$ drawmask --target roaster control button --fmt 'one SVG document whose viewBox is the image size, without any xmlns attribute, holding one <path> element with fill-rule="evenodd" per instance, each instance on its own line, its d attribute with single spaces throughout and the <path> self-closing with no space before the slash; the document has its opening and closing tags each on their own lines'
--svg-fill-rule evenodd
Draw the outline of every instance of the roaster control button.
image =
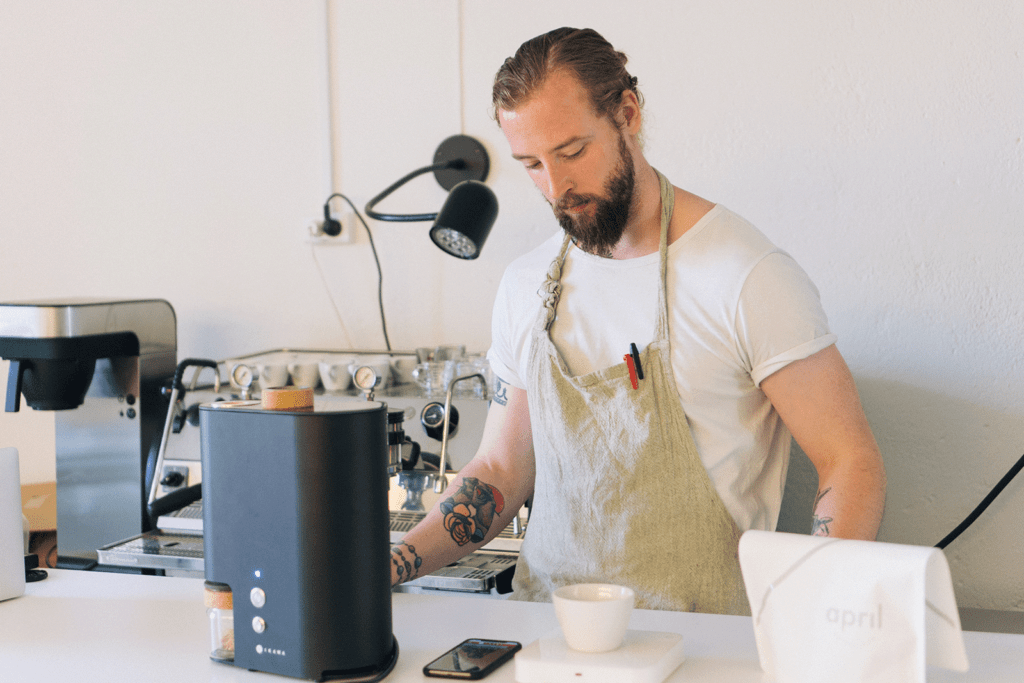
<svg viewBox="0 0 1024 683">
<path fill-rule="evenodd" d="M 256 587 L 251 590 L 250 595 L 250 599 L 253 606 L 257 608 L 262 608 L 266 602 L 265 592 L 260 588 Z"/>
<path fill-rule="evenodd" d="M 264 619 L 258 616 L 253 618 L 252 623 L 252 628 L 257 634 L 261 634 L 265 631 L 266 627 L 266 623 Z"/>
</svg>

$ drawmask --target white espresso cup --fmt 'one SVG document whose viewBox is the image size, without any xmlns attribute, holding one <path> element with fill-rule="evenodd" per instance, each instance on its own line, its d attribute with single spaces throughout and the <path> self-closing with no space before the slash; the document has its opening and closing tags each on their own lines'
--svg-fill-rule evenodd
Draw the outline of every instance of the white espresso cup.
<svg viewBox="0 0 1024 683">
<path fill-rule="evenodd" d="M 318 363 L 314 362 L 296 362 L 288 364 L 287 368 L 293 385 L 299 387 L 306 387 L 316 389 L 320 382 L 320 373 Z"/>
<path fill-rule="evenodd" d="M 392 363 L 393 372 L 396 383 L 400 384 L 413 383 L 415 380 L 413 373 L 418 364 L 418 357 L 410 355 L 393 358 Z"/>
<path fill-rule="evenodd" d="M 286 386 L 288 384 L 289 374 L 287 363 L 264 363 L 256 365 L 256 369 L 258 374 L 258 380 L 261 390 Z"/>
<path fill-rule="evenodd" d="M 352 378 L 348 366 L 352 362 L 352 358 L 328 358 L 323 360 L 318 364 L 319 376 L 326 390 L 331 392 L 347 390 L 351 386 Z"/>
<path fill-rule="evenodd" d="M 552 592 L 552 599 L 558 621 L 567 644 L 571 649 L 587 653 L 597 653 L 610 651 L 619 647 L 624 638 L 635 599 L 634 591 L 627 587 L 611 584 L 592 583 L 564 586 Z"/>
</svg>

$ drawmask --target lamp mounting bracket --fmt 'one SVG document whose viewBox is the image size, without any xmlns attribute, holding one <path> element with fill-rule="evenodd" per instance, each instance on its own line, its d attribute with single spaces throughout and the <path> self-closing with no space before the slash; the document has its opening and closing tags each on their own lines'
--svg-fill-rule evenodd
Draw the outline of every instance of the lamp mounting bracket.
<svg viewBox="0 0 1024 683">
<path fill-rule="evenodd" d="M 452 162 L 461 162 L 456 166 L 435 170 L 434 175 L 436 180 L 444 189 L 449 191 L 460 182 L 467 180 L 485 181 L 489 171 L 489 158 L 485 149 L 476 139 L 465 135 L 455 135 L 444 140 L 438 147 L 434 156 L 434 164 L 446 164 Z"/>
</svg>

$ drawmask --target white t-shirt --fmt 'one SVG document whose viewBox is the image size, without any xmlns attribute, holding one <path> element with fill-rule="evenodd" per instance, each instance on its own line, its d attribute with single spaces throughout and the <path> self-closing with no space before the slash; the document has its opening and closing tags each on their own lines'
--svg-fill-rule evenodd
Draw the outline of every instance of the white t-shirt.
<svg viewBox="0 0 1024 683">
<path fill-rule="evenodd" d="M 743 218 L 718 205 L 668 247 L 668 301 L 673 375 L 699 454 L 720 497 L 741 531 L 752 529 L 773 530 L 777 523 L 789 457 L 791 436 L 758 384 L 767 376 L 795 360 L 803 359 L 835 343 L 816 288 L 797 263 Z M 572 374 L 586 374 L 620 363 L 633 342 L 640 350 L 653 340 L 658 297 L 659 253 L 628 260 L 603 259 L 570 246 L 562 272 L 562 293 L 550 334 Z M 495 374 L 503 381 L 523 389 L 531 335 L 541 303 L 539 290 L 564 238 L 560 230 L 535 249 L 514 261 L 506 270 L 497 293 L 492 322 L 492 346 L 487 355 Z"/>
</svg>

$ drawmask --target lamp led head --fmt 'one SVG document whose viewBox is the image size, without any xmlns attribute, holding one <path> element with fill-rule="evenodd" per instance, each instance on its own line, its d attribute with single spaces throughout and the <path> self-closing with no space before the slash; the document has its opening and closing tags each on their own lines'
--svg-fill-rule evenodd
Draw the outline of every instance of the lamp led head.
<svg viewBox="0 0 1024 683">
<path fill-rule="evenodd" d="M 470 260 L 478 257 L 483 246 L 496 219 L 498 208 L 497 199 L 492 190 L 483 183 L 475 180 L 464 180 L 452 188 L 430 231 L 431 240 L 445 252 L 457 257 Z"/>
</svg>

